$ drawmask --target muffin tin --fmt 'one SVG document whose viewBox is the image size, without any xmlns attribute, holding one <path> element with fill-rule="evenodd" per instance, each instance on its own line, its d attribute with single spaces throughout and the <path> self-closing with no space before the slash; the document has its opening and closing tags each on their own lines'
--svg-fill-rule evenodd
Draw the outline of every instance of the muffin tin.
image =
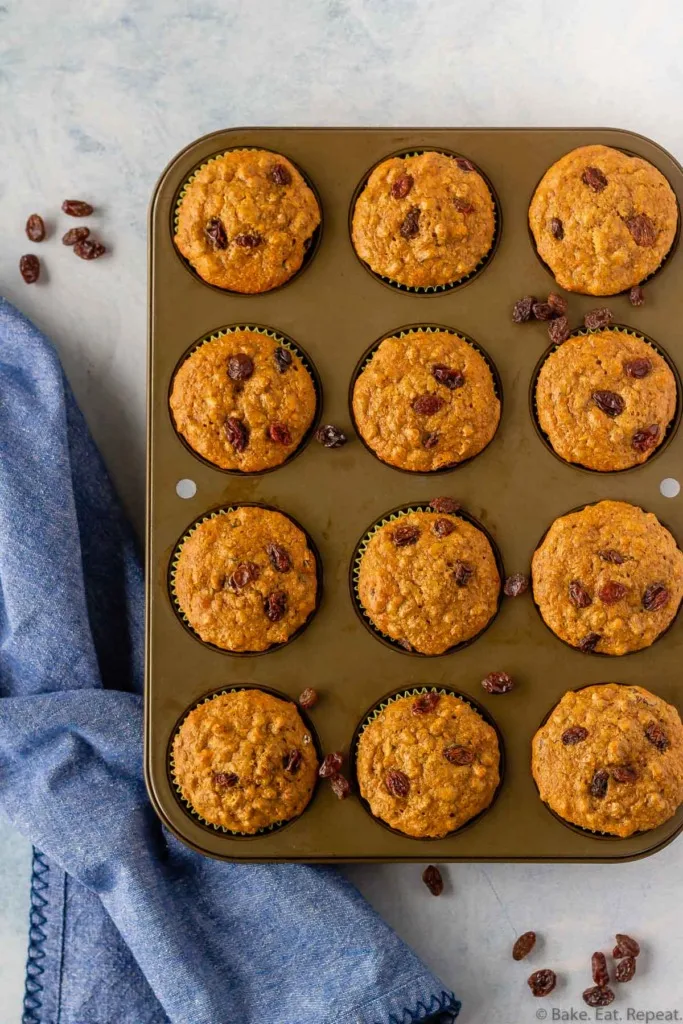
<svg viewBox="0 0 683 1024">
<path fill-rule="evenodd" d="M 151 799 L 164 824 L 190 846 L 207 855 L 230 860 L 325 862 L 407 860 L 621 861 L 648 855 L 672 840 L 683 828 L 683 810 L 655 831 L 619 840 L 586 834 L 556 819 L 539 799 L 529 768 L 531 736 L 565 690 L 608 680 L 641 684 L 681 709 L 682 619 L 649 649 L 632 658 L 601 659 L 566 647 L 541 621 L 530 594 L 505 601 L 483 636 L 459 650 L 439 657 L 410 658 L 363 627 L 348 588 L 349 575 L 358 539 L 394 508 L 423 505 L 437 495 L 453 495 L 495 537 L 508 573 L 528 572 L 533 551 L 553 519 L 580 505 L 606 498 L 628 500 L 657 514 L 679 540 L 683 539 L 683 494 L 670 500 L 659 489 L 664 478 L 683 478 L 683 434 L 673 431 L 667 444 L 642 466 L 627 473 L 595 473 L 559 461 L 540 439 L 529 406 L 529 386 L 548 341 L 544 323 L 513 325 L 511 307 L 523 293 L 544 297 L 555 284 L 537 257 L 527 227 L 527 206 L 547 166 L 573 147 L 599 142 L 644 156 L 664 173 L 683 201 L 683 170 L 669 154 L 646 138 L 615 129 L 248 129 L 223 130 L 192 144 L 174 159 L 158 183 L 150 213 L 150 315 L 148 441 L 147 630 L 145 769 Z M 169 741 L 184 713 L 210 692 L 243 685 L 263 687 L 294 699 L 308 685 L 319 691 L 321 701 L 308 715 L 323 751 L 343 749 L 352 774 L 355 734 L 373 707 L 391 693 L 425 687 L 449 687 L 480 705 L 498 727 L 505 743 L 505 772 L 495 804 L 473 824 L 441 840 L 419 840 L 397 834 L 373 819 L 356 794 L 341 803 L 323 781 L 301 817 L 277 830 L 251 837 L 226 835 L 195 820 L 176 795 L 169 772 Z M 260 325 L 284 334 L 311 357 L 324 389 L 322 422 L 340 425 L 351 438 L 344 448 L 328 451 L 314 441 L 296 458 L 265 475 L 227 474 L 195 456 L 176 435 L 167 402 L 172 376 L 183 354 L 212 332 L 236 325 Z M 257 657 L 237 658 L 202 643 L 179 621 L 169 593 L 169 566 L 178 541 L 192 523 L 217 508 L 251 502 L 274 505 L 308 530 L 323 562 L 324 596 L 309 627 L 289 644 Z M 498 432 L 482 454 L 452 470 L 435 474 L 403 473 L 378 461 L 353 433 L 348 390 L 362 355 L 381 338 L 409 326 L 441 324 L 471 339 L 486 351 L 499 373 L 506 400 Z M 313 183 L 322 203 L 323 227 L 300 273 L 289 283 L 267 294 L 241 296 L 204 284 L 173 247 L 172 228 L 177 196 L 196 166 L 231 147 L 263 147 L 289 156 Z M 387 285 L 361 265 L 350 242 L 349 219 L 353 198 L 372 166 L 388 155 L 434 148 L 468 156 L 490 181 L 499 209 L 497 246 L 483 268 L 460 286 L 432 294 L 410 293 Z M 683 259 L 675 250 L 645 287 L 646 305 L 633 309 L 624 295 L 608 298 L 568 295 L 571 327 L 580 327 L 586 310 L 607 304 L 617 321 L 654 340 L 680 369 L 683 364 Z M 502 697 L 486 694 L 479 683 L 490 671 L 506 671 L 516 679 L 516 689 Z"/>
</svg>

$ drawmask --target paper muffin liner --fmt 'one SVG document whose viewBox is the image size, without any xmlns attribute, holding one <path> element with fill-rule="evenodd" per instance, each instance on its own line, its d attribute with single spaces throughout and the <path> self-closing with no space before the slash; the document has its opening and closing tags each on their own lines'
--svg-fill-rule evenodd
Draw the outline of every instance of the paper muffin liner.
<svg viewBox="0 0 683 1024">
<path fill-rule="evenodd" d="M 202 284 L 224 294 L 234 294 L 248 297 L 252 294 L 256 296 L 277 291 L 294 281 L 307 267 L 318 249 L 322 235 L 323 221 L 323 208 L 319 193 L 313 182 L 297 163 L 288 156 L 262 146 L 236 146 L 225 148 L 195 166 L 191 173 L 182 183 L 173 202 L 170 227 L 174 250 L 186 269 Z M 311 235 L 304 243 L 304 253 L 302 264 L 294 274 L 281 284 L 264 292 L 246 293 L 214 285 L 202 278 L 187 258 L 180 253 L 175 244 L 175 237 L 177 233 L 180 207 L 187 193 L 189 187 L 203 168 L 220 159 L 228 153 L 239 152 L 270 152 L 276 155 L 283 155 L 296 168 L 315 197 L 320 215 L 320 222 Z"/>
<path fill-rule="evenodd" d="M 606 476 L 626 473 L 646 467 L 666 449 L 678 430 L 681 418 L 683 385 L 676 364 L 661 345 L 639 331 L 625 325 L 610 323 L 607 327 L 590 330 L 584 327 L 575 329 L 566 340 L 576 337 L 586 337 L 591 334 L 608 331 L 632 336 L 648 345 L 666 362 L 674 377 L 676 388 L 676 402 L 674 414 L 665 431 L 662 441 L 644 461 L 622 469 L 608 470 L 597 470 L 579 463 L 566 460 L 555 451 L 549 438 L 542 428 L 539 419 L 536 397 L 538 379 L 543 366 L 548 358 L 567 342 L 549 345 L 537 363 L 532 374 L 529 392 L 529 405 L 531 417 L 538 436 L 551 454 L 566 466 L 585 472 Z"/>
<path fill-rule="evenodd" d="M 377 166 L 389 159 L 418 156 L 428 152 L 436 152 L 454 159 L 464 156 L 439 147 L 426 147 L 417 149 L 402 150 L 386 155 L 379 160 L 365 173 L 352 198 L 349 215 L 349 234 L 353 250 L 360 263 L 375 279 L 396 290 L 415 295 L 435 295 L 447 293 L 470 282 L 488 266 L 496 252 L 500 239 L 502 220 L 500 203 L 491 182 L 479 167 L 472 161 L 475 170 L 485 183 L 489 192 L 493 207 L 494 229 L 490 247 L 471 271 L 451 282 L 441 285 L 419 287 L 406 285 L 373 270 L 368 263 L 359 256 L 353 244 L 352 226 L 356 203 L 366 186 L 370 176 Z"/>
<path fill-rule="evenodd" d="M 316 733 L 307 717 L 300 707 L 288 696 L 270 688 L 256 684 L 241 684 L 225 687 L 210 693 L 196 701 L 185 710 L 173 729 L 169 741 L 167 755 L 168 775 L 177 801 L 188 816 L 208 830 L 234 838 L 247 839 L 254 839 L 271 834 L 298 820 L 309 807 L 315 796 L 319 781 L 317 777 L 307 805 L 301 813 L 294 818 L 284 819 L 263 827 L 252 833 L 234 830 L 209 822 L 201 816 L 183 794 L 181 786 L 177 779 L 175 761 L 173 755 L 173 743 L 183 723 L 192 711 L 220 696 L 232 692 L 247 690 L 259 690 L 284 701 L 294 704 L 310 736 L 316 751 L 318 762 L 321 763 L 321 747 Z"/>
<path fill-rule="evenodd" d="M 501 378 L 493 359 L 478 343 L 468 336 L 452 328 L 432 323 L 410 325 L 387 333 L 371 344 L 361 357 L 354 370 L 351 379 L 348 398 L 351 421 L 358 437 L 363 445 L 378 461 L 394 470 L 411 475 L 434 476 L 453 471 L 467 464 L 484 452 L 494 440 L 499 429 L 503 411 L 503 391 Z M 401 338 L 420 333 L 447 333 L 465 342 L 483 358 L 492 376 L 495 394 L 500 404 L 500 415 L 498 424 L 491 438 L 479 452 L 461 461 L 431 470 L 416 470 L 397 466 L 382 459 L 366 441 L 360 430 L 354 413 L 353 402 L 354 389 L 358 380 L 371 363 L 381 344 L 391 338 Z"/>
<path fill-rule="evenodd" d="M 504 741 L 498 725 L 488 710 L 467 694 L 444 685 L 422 685 L 394 691 L 380 700 L 365 714 L 356 728 L 351 744 L 351 772 L 361 805 L 371 818 L 388 831 L 403 838 L 422 842 L 426 841 L 438 842 L 451 837 L 473 826 L 492 809 L 497 800 L 504 782 L 506 765 Z M 398 700 L 408 697 L 418 697 L 428 693 L 436 693 L 442 696 L 453 696 L 463 701 L 484 721 L 493 728 L 497 738 L 499 753 L 499 781 L 489 804 L 469 820 L 443 836 L 412 836 L 393 827 L 372 812 L 368 802 L 361 794 L 357 770 L 357 758 L 360 739 L 367 727 L 378 718 L 385 709 Z"/>
<path fill-rule="evenodd" d="M 236 657 L 258 657 L 282 649 L 299 637 L 310 624 L 318 611 L 322 597 L 323 583 L 321 558 L 317 548 L 307 530 L 293 517 L 280 509 L 262 502 L 242 501 L 213 509 L 194 520 L 183 534 L 174 547 L 169 564 L 168 573 L 168 591 L 171 605 L 178 619 L 190 635 L 204 646 L 221 654 Z M 315 606 L 307 618 L 286 641 L 273 644 L 261 651 L 232 651 L 202 639 L 190 622 L 182 608 L 178 599 L 175 587 L 175 581 L 179 557 L 185 543 L 204 522 L 236 511 L 241 507 L 256 507 L 279 513 L 287 519 L 304 534 L 309 549 L 313 555 L 316 567 L 316 580 L 317 584 Z"/>
<path fill-rule="evenodd" d="M 322 383 L 314 363 L 308 354 L 288 336 L 272 328 L 250 323 L 238 323 L 220 328 L 205 335 L 190 346 L 181 357 L 172 373 L 168 391 L 167 406 L 172 426 L 180 442 L 193 457 L 215 471 L 239 477 L 247 477 L 262 476 L 280 469 L 292 461 L 303 452 L 310 442 L 321 418 L 323 397 Z M 315 406 L 311 422 L 297 445 L 282 462 L 264 469 L 247 471 L 239 469 L 227 469 L 212 462 L 195 450 L 177 427 L 170 405 L 170 399 L 177 374 L 186 361 L 202 347 L 223 337 L 242 331 L 248 331 L 268 337 L 298 357 L 311 380 L 315 395 Z"/>
<path fill-rule="evenodd" d="M 404 516 L 416 512 L 434 512 L 428 502 L 419 502 L 406 506 L 401 506 L 392 510 L 376 521 L 362 536 L 355 546 L 350 567 L 349 579 L 352 602 L 358 616 L 363 624 L 373 636 L 392 649 L 402 654 L 415 657 L 430 658 L 442 657 L 456 652 L 470 645 L 480 638 L 492 624 L 498 615 L 502 603 L 505 572 L 501 554 L 497 544 L 489 532 L 480 521 L 463 509 L 450 513 L 439 513 L 445 516 L 451 516 L 465 520 L 482 532 L 491 546 L 500 580 L 500 587 L 495 612 L 481 630 L 471 638 L 457 643 L 439 654 L 433 655 L 407 648 L 377 627 L 363 605 L 358 590 L 358 585 L 361 561 L 373 536 L 384 526 L 397 521 Z"/>
</svg>

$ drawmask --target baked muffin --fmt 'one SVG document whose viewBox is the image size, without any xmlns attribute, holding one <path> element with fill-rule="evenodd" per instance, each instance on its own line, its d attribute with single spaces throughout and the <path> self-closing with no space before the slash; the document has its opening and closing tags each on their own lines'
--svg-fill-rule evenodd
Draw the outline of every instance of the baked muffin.
<svg viewBox="0 0 683 1024">
<path fill-rule="evenodd" d="M 353 410 L 357 428 L 364 441 L 382 461 L 402 469 L 426 472 L 457 464 L 478 454 L 492 439 L 500 420 L 500 405 L 491 371 L 482 355 L 468 342 L 452 332 L 418 330 L 383 340 L 357 379 L 353 391 Z"/>
<path fill-rule="evenodd" d="M 672 817 L 683 800 L 683 725 L 676 709 L 642 687 L 607 683 L 567 692 L 534 737 L 532 747 L 532 771 L 542 800 L 563 819 L 583 828 L 624 837 L 657 827 Z"/>
<path fill-rule="evenodd" d="M 672 622 L 683 596 L 683 555 L 673 537 L 654 515 L 625 502 L 606 500 L 556 519 L 534 554 L 532 562 L 533 595 L 544 621 L 559 638 L 584 651 L 621 655 L 650 646 Z"/>
<path fill-rule="evenodd" d="M 179 609 L 201 640 L 231 652 L 258 652 L 288 641 L 315 611 L 318 589 L 316 559 L 302 530 L 280 512 L 253 506 L 240 506 L 230 511 L 221 512 L 199 523 L 182 542 L 172 574 L 172 589 Z"/>
<path fill-rule="evenodd" d="M 183 797 L 205 821 L 228 830 L 250 834 L 296 817 L 307 807 L 314 790 L 318 767 L 318 760 L 314 743 L 294 704 L 259 690 L 228 691 L 204 702 L 190 712 L 184 720 L 173 741 L 173 775 Z"/>
<path fill-rule="evenodd" d="M 357 582 L 357 591 L 360 602 L 375 628 L 407 649 L 430 655 L 441 655 L 450 648 L 473 638 L 485 628 L 497 612 L 501 582 L 493 550 L 486 535 L 468 521 L 455 515 L 426 511 L 418 511 L 405 514 L 380 526 L 371 536 L 360 559 Z"/>
<path fill-rule="evenodd" d="M 297 168 L 285 156 L 265 150 L 235 149 L 211 159 L 198 170 L 188 183 L 177 208 L 175 244 L 203 280 L 218 287 L 242 293 L 259 293 L 268 291 L 285 283 L 299 270 L 313 234 L 321 219 L 318 201 Z"/>
<path fill-rule="evenodd" d="M 451 694 L 431 691 L 418 696 L 403 696 L 388 703 L 362 731 L 357 746 L 356 770 L 361 795 L 368 803 L 373 814 L 401 833 L 417 838 L 442 837 L 460 827 L 491 805 L 500 781 L 500 752 L 496 731 L 462 699 Z"/>
<path fill-rule="evenodd" d="M 432 288 L 456 282 L 471 273 L 491 250 L 495 232 L 495 209 L 489 186 L 469 161 L 436 152 L 426 152 L 416 156 L 392 157 L 379 164 L 372 172 L 355 205 L 352 222 L 352 239 L 357 254 L 375 273 L 411 288 Z"/>
<path fill-rule="evenodd" d="M 672 246 L 678 224 L 678 210 L 675 196 L 666 178 L 648 161 L 602 145 L 590 145 L 570 151 L 548 169 L 534 193 L 529 210 L 529 222 L 539 255 L 551 270 L 560 286 L 569 291 L 595 295 L 613 295 L 638 284 L 656 270 Z"/>
<path fill-rule="evenodd" d="M 295 452 L 316 417 L 317 399 L 312 377 L 297 354 L 270 336 L 245 328 L 217 335 L 194 350 L 179 368 L 174 378 L 170 398 L 170 406 L 176 428 L 195 452 L 222 469 L 246 472 L 264 471 L 280 465 Z"/>
<path fill-rule="evenodd" d="M 622 470 L 645 462 L 662 442 L 676 411 L 677 389 L 674 375 L 666 361 L 644 340 L 623 330 L 609 329 L 571 337 L 551 353 L 544 363 L 538 376 L 535 392 L 538 421 L 556 453 L 565 460 L 593 470 L 609 471 Z"/>
</svg>

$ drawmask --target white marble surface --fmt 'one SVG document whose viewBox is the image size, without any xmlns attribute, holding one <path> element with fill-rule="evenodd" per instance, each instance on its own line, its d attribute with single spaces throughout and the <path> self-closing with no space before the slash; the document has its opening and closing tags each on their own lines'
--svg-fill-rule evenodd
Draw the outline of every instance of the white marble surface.
<svg viewBox="0 0 683 1024">
<path fill-rule="evenodd" d="M 0 291 L 38 322 L 56 341 L 79 399 L 137 526 L 142 527 L 144 471 L 146 212 L 151 189 L 162 168 L 180 147 L 205 132 L 237 124 L 618 125 L 650 135 L 683 159 L 681 9 L 677 0 L 576 0 L 562 5 L 549 0 L 459 2 L 455 0 L 92 0 L 0 0 Z M 417 867 L 355 867 L 349 872 L 372 901 L 464 999 L 463 1024 L 526 1024 L 540 1007 L 525 990 L 526 967 L 507 961 L 506 950 L 516 933 L 534 926 L 546 939 L 532 965 L 557 967 L 565 979 L 553 1005 L 569 1008 L 588 982 L 586 958 L 596 947 L 608 950 L 614 929 L 632 930 L 647 941 L 638 982 L 620 993 L 619 1010 L 683 1010 L 681 887 L 683 843 L 678 842 L 652 860 L 618 867 L 462 865 L 448 867 L 449 891 L 437 901 L 422 888 Z M 81 263 L 55 242 L 42 248 L 47 270 L 46 283 L 27 289 L 17 275 L 17 258 L 27 248 L 21 225 L 32 210 L 55 212 L 67 194 L 94 200 L 98 208 L 96 222 L 113 255 L 94 264 Z M 0 847 L 0 1024 L 19 1022 L 26 934 L 28 846 L 4 826 Z"/>
</svg>

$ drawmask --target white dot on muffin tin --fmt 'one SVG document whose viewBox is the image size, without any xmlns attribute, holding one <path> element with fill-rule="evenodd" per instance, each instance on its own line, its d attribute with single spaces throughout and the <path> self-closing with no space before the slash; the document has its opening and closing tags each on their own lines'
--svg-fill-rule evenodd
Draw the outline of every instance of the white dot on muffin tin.
<svg viewBox="0 0 683 1024">
<path fill-rule="evenodd" d="M 664 478 L 659 485 L 660 493 L 665 497 L 670 498 L 674 498 L 678 496 L 681 490 L 681 484 L 676 478 Z"/>
<path fill-rule="evenodd" d="M 185 478 L 178 481 L 176 485 L 176 493 L 180 498 L 187 499 L 194 497 L 197 491 L 197 486 L 194 480 Z"/>
</svg>

